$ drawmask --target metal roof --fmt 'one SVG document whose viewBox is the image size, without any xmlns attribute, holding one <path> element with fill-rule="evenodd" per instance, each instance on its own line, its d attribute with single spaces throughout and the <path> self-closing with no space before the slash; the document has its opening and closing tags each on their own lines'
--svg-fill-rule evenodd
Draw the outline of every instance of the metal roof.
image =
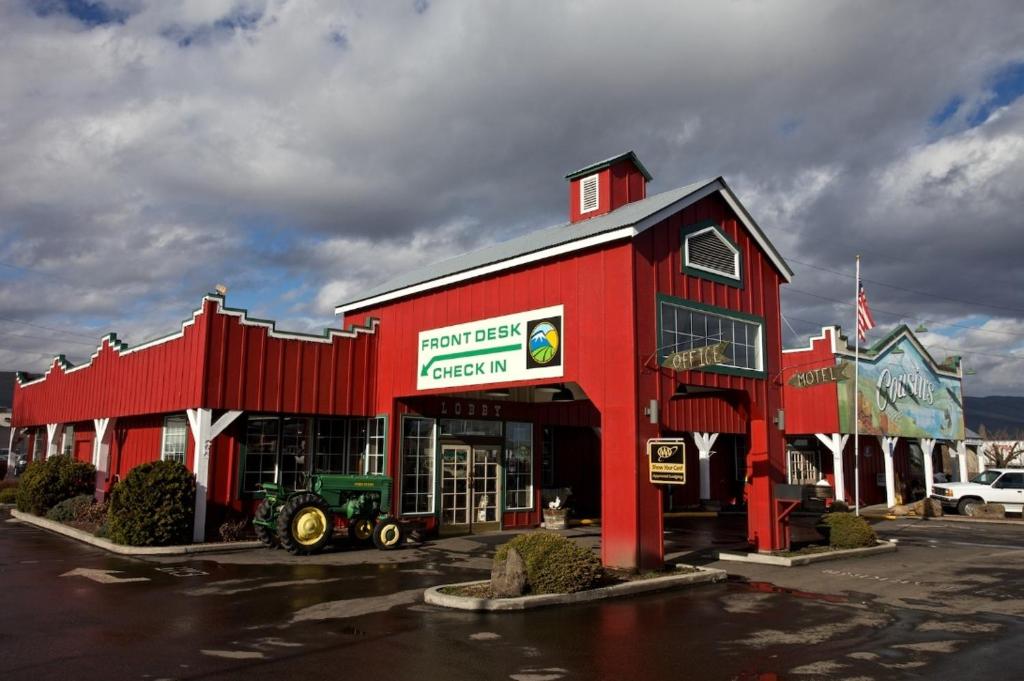
<svg viewBox="0 0 1024 681">
<path fill-rule="evenodd" d="M 405 272 L 337 306 L 336 313 L 343 313 L 474 277 L 579 248 L 585 248 L 603 241 L 634 236 L 688 205 L 717 192 L 721 193 L 788 282 L 793 273 L 732 193 L 722 178 L 704 180 L 648 197 L 625 205 L 606 214 L 575 223 L 565 223 L 532 232 L 461 255 Z"/>
<path fill-rule="evenodd" d="M 566 175 L 565 179 L 571 180 L 597 171 L 607 167 L 621 160 L 629 159 L 644 176 L 648 182 L 654 179 L 650 173 L 640 161 L 634 151 L 630 150 L 616 156 L 594 163 L 572 172 Z"/>
</svg>

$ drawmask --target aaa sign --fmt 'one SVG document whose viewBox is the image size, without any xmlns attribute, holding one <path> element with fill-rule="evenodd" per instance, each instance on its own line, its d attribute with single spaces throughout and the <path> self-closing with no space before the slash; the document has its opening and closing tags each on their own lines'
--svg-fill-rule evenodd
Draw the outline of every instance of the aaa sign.
<svg viewBox="0 0 1024 681">
<path fill-rule="evenodd" d="M 686 480 L 685 451 L 685 441 L 676 439 L 652 439 L 647 441 L 647 452 L 649 464 L 650 482 L 660 484 L 685 484 Z"/>
</svg>

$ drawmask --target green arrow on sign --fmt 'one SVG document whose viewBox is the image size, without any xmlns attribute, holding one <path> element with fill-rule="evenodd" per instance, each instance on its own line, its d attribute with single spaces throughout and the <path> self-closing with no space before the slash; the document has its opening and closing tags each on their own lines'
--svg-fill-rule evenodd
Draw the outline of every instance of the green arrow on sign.
<svg viewBox="0 0 1024 681">
<path fill-rule="evenodd" d="M 429 369 L 435 362 L 453 359 L 458 359 L 467 357 L 508 352 L 522 349 L 522 344 L 514 344 L 512 345 L 499 346 L 493 347 L 438 355 L 431 358 L 421 369 L 421 376 L 427 376 Z"/>
</svg>

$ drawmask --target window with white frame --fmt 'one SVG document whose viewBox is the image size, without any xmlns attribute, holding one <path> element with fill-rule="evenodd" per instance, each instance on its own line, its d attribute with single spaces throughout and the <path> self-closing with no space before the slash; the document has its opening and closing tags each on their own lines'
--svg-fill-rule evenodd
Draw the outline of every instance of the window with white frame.
<svg viewBox="0 0 1024 681">
<path fill-rule="evenodd" d="M 584 178 L 579 181 L 579 195 L 580 214 L 590 212 L 598 209 L 599 205 L 599 188 L 598 175 L 596 174 Z"/>
<path fill-rule="evenodd" d="M 506 464 L 505 468 L 506 506 L 507 510 L 529 510 L 533 508 L 534 497 L 533 470 L 533 424 L 508 422 L 506 426 Z"/>
<path fill-rule="evenodd" d="M 386 418 L 381 416 L 368 419 L 367 438 L 367 448 L 365 474 L 370 475 L 383 475 L 385 471 L 385 464 Z"/>
<path fill-rule="evenodd" d="M 61 453 L 65 455 L 73 456 L 74 450 L 74 425 L 66 425 L 63 432 L 62 447 Z"/>
<path fill-rule="evenodd" d="M 691 350 L 725 341 L 729 343 L 726 353 L 731 361 L 717 366 L 721 366 L 760 372 L 764 370 L 762 351 L 762 323 L 727 314 L 721 314 L 690 306 L 680 299 L 661 299 L 660 304 L 660 329 L 659 352 L 663 356 L 676 352 Z"/>
<path fill-rule="evenodd" d="M 788 454 L 788 483 L 796 485 L 815 485 L 822 477 L 820 452 L 814 450 L 794 449 L 790 448 Z"/>
<path fill-rule="evenodd" d="M 740 281 L 740 252 L 714 225 L 686 234 L 683 246 L 684 266 Z"/>
<path fill-rule="evenodd" d="M 171 415 L 164 418 L 161 454 L 161 460 L 176 461 L 184 465 L 186 460 L 186 449 L 188 433 L 187 418 L 183 415 Z"/>
<path fill-rule="evenodd" d="M 434 419 L 408 416 L 402 418 L 402 432 L 401 511 L 406 514 L 431 513 L 434 509 L 434 490 L 435 424 Z"/>
</svg>

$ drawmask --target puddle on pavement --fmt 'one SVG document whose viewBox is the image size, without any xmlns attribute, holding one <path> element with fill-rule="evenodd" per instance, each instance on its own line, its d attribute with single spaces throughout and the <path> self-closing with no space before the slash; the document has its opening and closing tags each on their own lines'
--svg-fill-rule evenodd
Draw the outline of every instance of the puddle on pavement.
<svg viewBox="0 0 1024 681">
<path fill-rule="evenodd" d="M 831 603 L 848 603 L 849 599 L 845 596 L 829 594 L 823 594 L 782 587 L 769 582 L 748 580 L 740 576 L 728 575 L 727 582 L 733 584 L 750 591 L 764 593 L 782 593 L 801 598 Z"/>
</svg>

